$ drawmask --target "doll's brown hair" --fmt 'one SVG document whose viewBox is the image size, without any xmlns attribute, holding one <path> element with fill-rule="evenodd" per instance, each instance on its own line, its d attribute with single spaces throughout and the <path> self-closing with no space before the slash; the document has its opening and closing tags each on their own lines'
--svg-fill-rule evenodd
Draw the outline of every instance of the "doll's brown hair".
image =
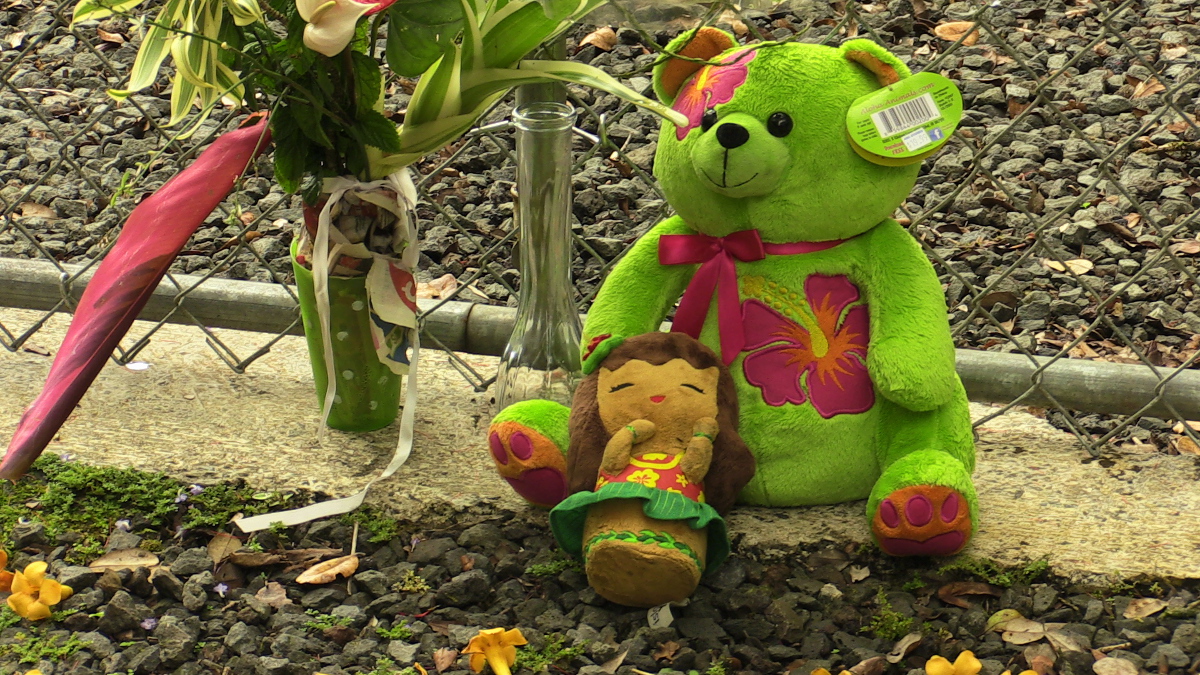
<svg viewBox="0 0 1200 675">
<path fill-rule="evenodd" d="M 704 482 L 706 502 L 720 513 L 724 513 L 733 505 L 738 493 L 754 474 L 755 460 L 737 431 L 739 410 L 735 385 L 728 370 L 713 351 L 685 334 L 656 332 L 629 338 L 611 352 L 600 365 L 610 371 L 615 370 L 635 359 L 654 365 L 662 365 L 676 358 L 682 358 L 693 367 L 701 370 L 717 366 L 720 371 L 717 388 L 717 417 L 719 432 L 714 440 L 711 466 Z M 569 420 L 570 440 L 567 471 L 570 493 L 594 490 L 604 450 L 611 437 L 601 421 L 597 397 L 599 372 L 598 368 L 582 381 L 575 394 Z"/>
</svg>

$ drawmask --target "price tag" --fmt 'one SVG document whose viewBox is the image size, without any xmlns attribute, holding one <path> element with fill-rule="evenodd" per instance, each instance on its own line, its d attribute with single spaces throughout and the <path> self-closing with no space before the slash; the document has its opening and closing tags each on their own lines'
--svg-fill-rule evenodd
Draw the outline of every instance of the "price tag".
<svg viewBox="0 0 1200 675">
<path fill-rule="evenodd" d="M 953 82 L 937 73 L 922 72 L 860 98 L 851 105 L 846 117 L 847 131 L 852 145 L 859 155 L 872 162 L 890 166 L 900 166 L 918 162 L 940 149 L 961 120 L 963 109 L 961 94 Z"/>
<path fill-rule="evenodd" d="M 648 609 L 648 624 L 650 628 L 669 627 L 673 621 L 673 616 L 670 608 L 670 604 L 668 603 Z"/>
</svg>

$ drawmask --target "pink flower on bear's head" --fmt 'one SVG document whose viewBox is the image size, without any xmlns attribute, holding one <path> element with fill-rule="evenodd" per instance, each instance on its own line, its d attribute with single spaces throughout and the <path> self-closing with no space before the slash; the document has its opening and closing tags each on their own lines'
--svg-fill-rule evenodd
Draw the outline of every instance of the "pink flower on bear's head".
<svg viewBox="0 0 1200 675">
<path fill-rule="evenodd" d="M 720 66 L 705 65 L 681 87 L 671 108 L 687 116 L 688 126 L 676 128 L 677 139 L 682 141 L 692 129 L 700 126 L 702 117 L 706 110 L 720 104 L 729 102 L 733 97 L 737 88 L 746 82 L 748 71 L 747 64 L 754 58 L 756 51 L 742 49 L 723 58 Z"/>
<path fill-rule="evenodd" d="M 867 305 L 852 305 L 859 300 L 858 290 L 846 277 L 813 275 L 805 280 L 805 296 L 814 325 L 805 327 L 757 299 L 748 300 L 743 305 L 743 320 L 748 354 L 742 363 L 746 381 L 762 391 L 764 402 L 771 406 L 798 405 L 810 400 L 822 418 L 865 412 L 874 405 L 874 389 L 866 365 L 869 322 Z"/>
</svg>

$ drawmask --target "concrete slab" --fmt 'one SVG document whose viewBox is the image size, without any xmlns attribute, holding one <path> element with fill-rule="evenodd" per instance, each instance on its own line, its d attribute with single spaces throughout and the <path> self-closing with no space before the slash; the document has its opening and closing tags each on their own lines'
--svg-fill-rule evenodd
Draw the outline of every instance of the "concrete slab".
<svg viewBox="0 0 1200 675">
<path fill-rule="evenodd" d="M 167 324 L 138 358 L 151 366 L 140 373 L 109 364 L 49 449 L 75 455 L 84 462 L 164 472 L 194 482 L 213 482 L 238 477 L 265 489 L 310 489 L 340 496 L 355 492 L 390 460 L 396 433 L 394 428 L 358 435 L 331 432 L 323 446 L 315 442 L 318 417 L 304 339 L 287 336 L 243 375 L 233 374 L 207 346 L 199 329 Z M 1083 582 L 1146 576 L 1171 579 L 1200 579 L 1200 457 L 1116 454 L 1093 462 L 1073 437 L 1024 412 L 1008 414 L 981 427 L 977 476 L 983 523 L 966 554 L 1015 565 L 1046 556 L 1056 572 Z M 416 448 L 410 461 L 397 475 L 373 489 L 371 501 L 402 517 L 436 528 L 451 518 L 478 518 L 506 512 L 541 520 L 545 514 L 528 509 L 493 473 L 483 438 L 489 415 L 489 393 L 475 393 L 443 355 L 428 349 L 422 362 Z M 797 544 L 867 542 L 868 534 L 861 502 L 801 509 L 737 508 L 730 518 L 736 542 L 786 556 Z M 0 442 L 7 444 L 22 410 L 38 394 L 53 358 L 25 351 L 0 353 Z M 33 338 L 35 344 L 55 352 L 70 318 L 58 314 Z M 261 334 L 219 330 L 221 339 L 247 354 L 265 341 Z M 30 326 L 39 313 L 0 308 L 0 324 Z M 496 358 L 459 355 L 482 373 L 494 371 Z"/>
</svg>

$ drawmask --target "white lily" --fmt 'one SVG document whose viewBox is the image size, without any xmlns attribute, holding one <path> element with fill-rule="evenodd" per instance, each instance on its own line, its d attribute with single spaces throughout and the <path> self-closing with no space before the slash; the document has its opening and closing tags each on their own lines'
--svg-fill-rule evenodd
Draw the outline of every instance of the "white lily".
<svg viewBox="0 0 1200 675">
<path fill-rule="evenodd" d="M 353 38 L 358 20 L 364 15 L 378 11 L 391 3 L 386 1 L 365 3 L 352 0 L 296 0 L 297 11 L 308 24 L 304 30 L 303 41 L 307 47 L 327 56 L 332 57 L 342 52 Z"/>
</svg>

